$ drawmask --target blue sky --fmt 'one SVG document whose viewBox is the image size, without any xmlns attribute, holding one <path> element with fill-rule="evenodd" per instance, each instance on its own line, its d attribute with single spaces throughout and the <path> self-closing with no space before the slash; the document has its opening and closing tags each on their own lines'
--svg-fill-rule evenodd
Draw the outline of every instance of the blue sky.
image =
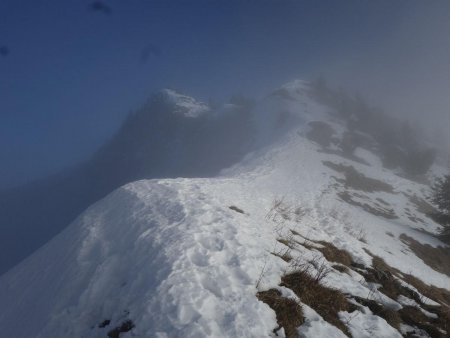
<svg viewBox="0 0 450 338">
<path fill-rule="evenodd" d="M 294 78 L 310 78 L 322 73 L 357 88 L 374 89 L 372 97 L 377 98 L 383 95 L 383 68 L 390 72 L 402 62 L 397 41 L 410 41 L 411 54 L 416 52 L 415 39 L 408 40 L 418 21 L 425 42 L 435 30 L 442 31 L 442 27 L 433 27 L 433 16 L 448 7 L 441 1 L 428 8 L 423 2 L 405 1 L 212 1 L 184 1 L 104 0 L 111 9 L 111 14 L 87 10 L 92 1 L 77 0 L 1 0 L 0 5 L 0 46 L 6 45 L 11 53 L 0 57 L 0 188 L 25 182 L 77 163 L 88 156 L 112 135 L 128 112 L 139 107 L 152 92 L 162 87 L 173 87 L 202 99 L 224 100 L 232 94 L 241 93 L 257 97 Z M 142 51 L 146 49 L 159 51 L 149 54 L 146 62 L 142 62 Z M 372 75 L 377 80 L 373 86 L 363 86 Z M 412 61 L 410 68 L 416 70 L 418 61 Z M 433 68 L 439 73 L 442 61 Z M 434 44 L 441 45 L 439 38 Z"/>
</svg>

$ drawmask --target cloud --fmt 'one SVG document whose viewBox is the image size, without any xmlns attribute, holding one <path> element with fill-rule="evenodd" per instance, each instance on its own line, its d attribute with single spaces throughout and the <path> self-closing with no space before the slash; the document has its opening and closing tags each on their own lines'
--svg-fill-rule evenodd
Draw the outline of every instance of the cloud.
<svg viewBox="0 0 450 338">
<path fill-rule="evenodd" d="M 400 117 L 417 123 L 431 135 L 444 134 L 441 130 L 450 124 L 450 97 L 449 92 L 450 82 L 450 22 L 447 15 L 450 9 L 450 3 L 441 1 L 431 2 L 423 2 L 411 1 L 405 9 L 393 24 L 391 29 L 377 41 L 368 41 L 367 48 L 360 50 L 347 50 L 325 65 L 325 74 L 331 78 L 336 84 L 342 84 L 367 96 L 371 103 L 384 107 L 386 111 Z M 445 146 L 450 146 L 450 137 L 446 137 Z"/>
</svg>

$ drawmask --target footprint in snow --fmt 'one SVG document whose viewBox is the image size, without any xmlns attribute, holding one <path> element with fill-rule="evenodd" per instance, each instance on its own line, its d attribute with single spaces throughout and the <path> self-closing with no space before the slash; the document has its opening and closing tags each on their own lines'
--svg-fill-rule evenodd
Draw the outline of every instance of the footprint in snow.
<svg viewBox="0 0 450 338">
<path fill-rule="evenodd" d="M 199 250 L 197 247 L 190 252 L 188 252 L 188 255 L 190 260 L 194 265 L 199 266 L 201 267 L 206 266 L 209 264 L 209 259 L 206 254 L 208 253 L 206 252 L 200 252 L 206 250 Z"/>
<path fill-rule="evenodd" d="M 222 239 L 215 237 L 199 237 L 201 238 L 197 238 L 197 240 L 202 246 L 208 250 L 215 251 L 222 251 L 224 247 L 224 242 Z"/>
</svg>

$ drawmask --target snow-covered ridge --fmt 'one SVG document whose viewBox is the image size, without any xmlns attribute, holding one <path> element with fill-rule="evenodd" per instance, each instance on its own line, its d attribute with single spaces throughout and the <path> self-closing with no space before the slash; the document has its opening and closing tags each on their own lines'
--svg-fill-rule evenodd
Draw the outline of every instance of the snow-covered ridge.
<svg viewBox="0 0 450 338">
<path fill-rule="evenodd" d="M 170 89 L 165 89 L 161 92 L 166 97 L 168 101 L 175 105 L 174 113 L 182 115 L 189 118 L 195 118 L 203 115 L 207 113 L 210 109 L 208 105 L 202 102 L 198 101 L 192 97 L 185 95 L 179 93 L 174 90 Z"/>
<path fill-rule="evenodd" d="M 403 233 L 433 248 L 443 244 L 419 228 L 435 234 L 440 228 L 419 211 L 413 202 L 425 196 L 426 186 L 400 177 L 385 169 L 370 150 L 358 148 L 354 157 L 345 157 L 336 146 L 324 147 L 308 136 L 311 121 L 326 121 L 341 137 L 342 124 L 327 117 L 325 108 L 308 97 L 306 84 L 300 80 L 284 86 L 292 95 L 277 97 L 266 113 L 271 116 L 264 131 L 279 128 L 283 120 L 276 114 L 286 111 L 301 119 L 275 142 L 250 154 L 242 161 L 215 178 L 147 180 L 134 182 L 122 187 L 92 206 L 64 231 L 24 262 L 0 278 L 0 302 L 5 311 L 0 312 L 1 335 L 18 338 L 107 337 L 110 331 L 128 322 L 131 331 L 121 333 L 119 337 L 270 337 L 277 324 L 274 312 L 256 297 L 256 292 L 276 288 L 285 296 L 301 302 L 291 289 L 279 286 L 282 275 L 296 268 L 279 257 L 286 254 L 299 265 L 318 259 L 331 271 L 323 282 L 351 297 L 367 298 L 370 294 L 378 301 L 397 310 L 414 302 L 409 297 L 390 298 L 379 291 L 380 285 L 365 282 L 362 270 L 337 271 L 331 262 L 323 260 L 317 241 L 324 241 L 346 251 L 359 266 L 372 267 L 372 253 L 382 258 L 394 268 L 442 288 L 448 288 L 450 277 L 428 266 L 412 252 L 408 244 L 400 240 Z M 401 333 L 366 307 L 351 313 L 342 310 L 338 315 L 354 337 L 401 337 Z M 302 304 L 305 320 L 298 330 L 302 337 L 345 337 L 343 332 L 327 322 L 312 307 Z M 196 101 L 174 92 L 170 94 L 183 107 L 198 106 Z M 386 218 L 376 213 L 391 208 L 397 218 Z M 338 197 L 344 192 L 351 195 L 346 199 Z"/>
<path fill-rule="evenodd" d="M 0 283 L 0 300 L 10 310 L 0 313 L 1 333 L 9 337 L 104 337 L 110 329 L 127 319 L 131 319 L 135 325 L 134 336 L 151 337 L 261 336 L 270 330 L 273 313 L 254 297 L 255 279 L 260 267 L 254 264 L 261 259 L 253 225 L 247 223 L 246 216 L 227 208 L 231 202 L 240 202 L 242 197 L 233 197 L 240 184 L 233 180 L 180 180 L 140 181 L 123 187 L 92 207 L 60 235 L 19 266 L 7 274 Z M 105 320 L 112 321 L 108 327 L 98 327 Z M 27 325 L 17 325 L 19 318 L 26 320 Z M 219 189 L 226 194 L 215 194 Z"/>
</svg>

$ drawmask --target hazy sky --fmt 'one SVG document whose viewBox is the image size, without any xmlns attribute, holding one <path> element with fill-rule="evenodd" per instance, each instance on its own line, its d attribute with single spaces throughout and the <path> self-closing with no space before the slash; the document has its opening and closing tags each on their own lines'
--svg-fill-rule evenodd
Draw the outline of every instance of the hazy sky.
<svg viewBox="0 0 450 338">
<path fill-rule="evenodd" d="M 259 96 L 293 78 L 309 78 L 321 73 L 334 81 L 362 91 L 372 100 L 412 116 L 426 116 L 425 122 L 438 117 L 450 124 L 447 108 L 450 104 L 450 1 L 336 1 L 274 1 L 184 1 L 104 0 L 111 12 L 90 10 L 93 1 L 77 0 L 1 0 L 0 5 L 0 48 L 4 45 L 9 53 L 0 53 L 0 187 L 11 186 L 74 164 L 89 155 L 110 136 L 130 110 L 139 107 L 153 90 L 167 86 L 174 87 L 200 98 L 222 100 L 235 93 Z"/>
</svg>

